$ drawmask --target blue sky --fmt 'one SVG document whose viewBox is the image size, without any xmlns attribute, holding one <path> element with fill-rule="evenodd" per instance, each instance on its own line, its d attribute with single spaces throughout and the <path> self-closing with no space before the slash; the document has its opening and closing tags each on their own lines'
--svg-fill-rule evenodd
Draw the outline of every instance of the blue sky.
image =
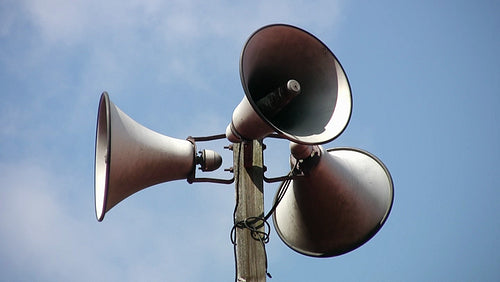
<svg viewBox="0 0 500 282">
<path fill-rule="evenodd" d="M 158 132 L 176 138 L 224 133 L 233 111 L 244 95 L 239 78 L 239 55 L 248 36 L 263 25 L 286 22 L 300 27 L 319 37 L 339 58 L 350 80 L 353 98 L 352 118 L 344 134 L 324 147 L 353 146 L 376 154 L 390 170 L 395 184 L 395 202 L 389 219 L 377 235 L 359 249 L 339 257 L 318 259 L 303 256 L 286 247 L 272 229 L 267 251 L 272 281 L 499 281 L 500 193 L 499 167 L 500 119 L 497 109 L 500 105 L 500 33 L 499 3 L 495 1 L 313 1 L 254 1 L 242 4 L 231 1 L 175 1 L 141 0 L 122 1 L 4 0 L 0 2 L 0 214 L 0 281 L 232 281 L 234 277 L 233 248 L 229 240 L 234 204 L 234 185 L 188 183 L 182 180 L 161 184 L 137 193 L 111 210 L 100 224 L 95 219 L 93 193 L 93 165 L 96 117 L 100 92 L 107 90 L 113 102 L 138 122 Z M 266 139 L 265 161 L 271 177 L 288 171 L 288 141 Z M 222 153 L 225 167 L 231 166 L 231 154 L 221 148 L 228 143 L 224 141 L 200 145 Z M 266 211 L 270 208 L 277 184 L 265 184 Z"/>
</svg>

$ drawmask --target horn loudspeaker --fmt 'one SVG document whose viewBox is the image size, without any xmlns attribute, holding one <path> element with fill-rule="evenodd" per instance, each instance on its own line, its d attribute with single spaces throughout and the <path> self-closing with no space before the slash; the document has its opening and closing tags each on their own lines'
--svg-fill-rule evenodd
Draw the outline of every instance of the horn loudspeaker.
<svg viewBox="0 0 500 282">
<path fill-rule="evenodd" d="M 295 178 L 279 203 L 273 215 L 273 221 L 280 238 L 293 250 L 306 255 L 316 257 L 328 257 L 340 255 L 356 249 L 375 235 L 385 222 L 390 212 L 393 201 L 393 183 L 389 172 L 383 163 L 373 155 L 365 151 L 352 148 L 337 148 L 326 151 L 320 146 L 316 146 L 312 149 L 305 150 L 293 144 L 291 153 L 299 157 L 310 156 L 300 161 L 299 166 L 305 168 L 304 175 Z M 291 158 L 293 166 L 298 161 L 293 155 Z"/>
<path fill-rule="evenodd" d="M 232 120 L 226 130 L 226 137 L 233 142 L 240 142 L 246 140 L 260 139 L 274 132 L 294 142 L 304 144 L 317 144 L 329 142 L 341 134 L 347 125 L 351 115 L 352 101 L 349 83 L 346 75 L 341 65 L 329 48 L 313 35 L 297 27 L 281 24 L 276 24 L 263 27 L 250 36 L 243 49 L 240 61 L 240 76 L 245 96 L 233 112 Z"/>
<path fill-rule="evenodd" d="M 105 215 L 110 209 L 129 196 L 143 189 L 159 183 L 188 178 L 195 168 L 195 149 L 194 144 L 186 140 L 177 139 L 160 134 L 141 125 L 132 119 L 110 101 L 108 94 L 104 92 L 101 96 L 98 111 L 95 151 L 95 208 L 98 221 L 102 221 Z M 219 156 L 219 165 L 221 161 Z"/>
</svg>

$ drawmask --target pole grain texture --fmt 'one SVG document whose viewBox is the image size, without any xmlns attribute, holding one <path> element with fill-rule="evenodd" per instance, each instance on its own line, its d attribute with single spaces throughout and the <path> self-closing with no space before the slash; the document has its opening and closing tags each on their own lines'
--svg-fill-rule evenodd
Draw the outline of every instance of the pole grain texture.
<svg viewBox="0 0 500 282">
<path fill-rule="evenodd" d="M 235 144 L 233 144 L 233 148 L 236 198 L 235 222 L 239 222 L 252 217 L 262 217 L 264 213 L 263 171 L 263 152 L 262 141 L 254 140 Z M 249 228 L 236 228 L 236 267 L 237 271 L 236 276 L 236 281 L 266 281 L 266 257 L 264 244 L 260 241 L 253 238 Z M 264 223 L 259 226 L 259 231 L 264 231 Z"/>
</svg>

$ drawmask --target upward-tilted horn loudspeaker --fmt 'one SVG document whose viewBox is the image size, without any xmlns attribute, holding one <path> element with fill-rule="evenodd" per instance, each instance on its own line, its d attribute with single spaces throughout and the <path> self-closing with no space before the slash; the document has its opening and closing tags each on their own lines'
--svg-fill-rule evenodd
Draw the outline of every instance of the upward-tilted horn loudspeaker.
<svg viewBox="0 0 500 282">
<path fill-rule="evenodd" d="M 243 99 L 233 112 L 232 120 L 226 130 L 226 137 L 233 142 L 240 142 L 246 140 L 260 139 L 274 132 L 297 143 L 308 144 L 315 144 L 329 142 L 342 133 L 349 121 L 351 113 L 351 92 L 347 77 L 341 65 L 333 53 L 319 39 L 307 32 L 294 26 L 279 24 L 264 27 L 256 31 L 247 41 L 242 52 L 240 63 L 240 75 L 245 94 Z"/>
<path fill-rule="evenodd" d="M 298 169 L 303 172 L 303 176 L 299 176 L 294 179 L 279 203 L 273 216 L 274 225 L 280 237 L 289 247 L 298 252 L 306 255 L 318 257 L 329 257 L 343 254 L 355 249 L 363 244 L 376 234 L 385 222 L 391 210 L 393 199 L 393 183 L 389 172 L 383 163 L 370 153 L 355 148 L 337 148 L 326 151 L 320 146 L 311 146 L 292 144 L 292 165 L 298 165 Z"/>
<path fill-rule="evenodd" d="M 108 94 L 104 92 L 101 96 L 98 112 L 95 154 L 95 208 L 98 221 L 102 221 L 106 212 L 132 194 L 150 186 L 160 183 L 175 180 L 186 179 L 193 175 L 196 164 L 200 164 L 202 170 L 208 171 L 217 169 L 223 163 L 220 155 L 210 150 L 204 150 L 201 156 L 195 156 L 195 146 L 192 142 L 162 135 L 147 128 L 136 122 L 123 112 L 110 101 Z"/>
</svg>

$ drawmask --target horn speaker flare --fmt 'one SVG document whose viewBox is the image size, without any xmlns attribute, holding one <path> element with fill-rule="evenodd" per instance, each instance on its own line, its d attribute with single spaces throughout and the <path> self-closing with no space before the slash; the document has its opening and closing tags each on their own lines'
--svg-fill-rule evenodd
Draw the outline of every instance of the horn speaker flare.
<svg viewBox="0 0 500 282">
<path fill-rule="evenodd" d="M 263 27 L 250 36 L 243 49 L 240 62 L 240 76 L 245 96 L 233 112 L 232 120 L 226 130 L 226 137 L 233 142 L 240 142 L 246 140 L 260 139 L 275 132 L 284 137 L 294 142 L 304 144 L 317 144 L 329 142 L 342 133 L 350 119 L 352 104 L 351 92 L 347 77 L 341 65 L 333 53 L 321 41 L 311 34 L 297 27 L 281 24 L 276 24 Z"/>
<path fill-rule="evenodd" d="M 274 225 L 280 238 L 292 249 L 303 254 L 316 257 L 327 257 L 340 255 L 356 249 L 375 235 L 385 222 L 390 212 L 393 201 L 393 183 L 389 172 L 383 163 L 373 155 L 363 150 L 352 148 L 338 148 L 325 150 L 320 146 L 310 146 L 293 144 L 292 149 L 292 166 L 299 162 L 298 166 L 304 175 L 293 179 L 290 186 L 279 203 L 273 215 Z"/>
<path fill-rule="evenodd" d="M 218 153 L 210 150 L 204 150 L 200 152 L 200 156 L 196 156 L 194 142 L 174 138 L 160 134 L 141 125 L 128 116 L 110 101 L 108 94 L 104 92 L 101 96 L 98 110 L 97 127 L 96 131 L 94 185 L 96 218 L 101 222 L 105 215 L 110 209 L 129 196 L 145 188 L 164 182 L 189 178 L 193 174 L 196 164 L 200 164 L 203 171 L 209 171 L 217 169 L 222 164 L 222 159 Z"/>
</svg>

